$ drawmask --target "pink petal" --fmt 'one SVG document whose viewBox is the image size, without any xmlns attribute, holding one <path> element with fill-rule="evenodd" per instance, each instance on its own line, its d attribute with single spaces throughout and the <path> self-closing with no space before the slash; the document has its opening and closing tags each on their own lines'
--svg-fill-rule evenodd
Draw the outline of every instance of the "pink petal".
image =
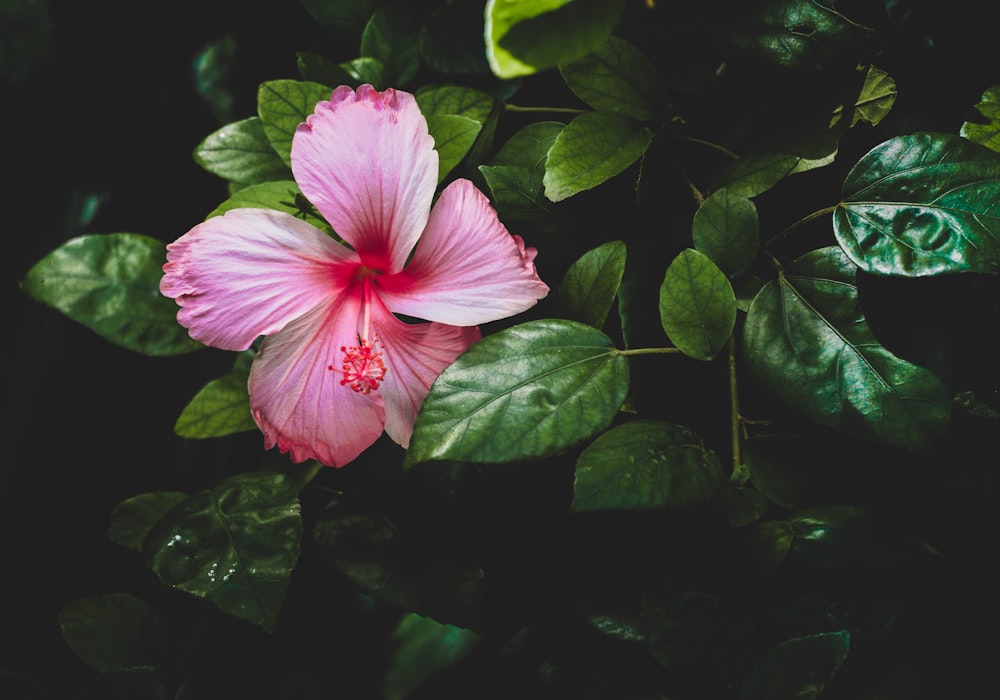
<svg viewBox="0 0 1000 700">
<path fill-rule="evenodd" d="M 359 286 L 355 286 L 334 301 L 289 324 L 284 330 L 265 339 L 251 369 L 249 384 L 251 412 L 265 436 L 265 450 L 276 445 L 296 462 L 314 458 L 326 465 L 338 467 L 349 463 L 381 435 L 385 419 L 385 411 L 379 393 L 361 394 L 340 383 L 343 376 L 339 371 L 343 355 L 340 347 L 357 345 L 357 325 L 360 302 Z"/>
<path fill-rule="evenodd" d="M 425 120 L 411 94 L 390 89 L 380 93 L 369 85 L 361 85 L 356 93 L 346 86 L 337 87 L 329 101 L 321 102 L 294 134 L 291 156 L 293 174 L 304 195 L 312 202 L 341 237 L 357 250 L 366 266 L 392 273 L 401 269 L 426 223 L 437 181 L 438 157 Z"/>
<path fill-rule="evenodd" d="M 526 310 L 547 294 L 548 288 L 539 278 L 534 266 L 535 248 L 525 248 L 521 237 L 510 235 L 485 196 L 470 181 L 461 179 L 451 183 L 440 195 L 411 261 L 400 274 L 379 276 L 377 284 L 383 300 L 392 311 L 429 320 L 461 326 L 476 325 L 515 315 Z"/>
<path fill-rule="evenodd" d="M 459 327 L 436 323 L 407 324 L 397 319 L 373 294 L 372 315 L 372 326 L 384 355 L 387 372 L 380 391 L 384 402 L 386 415 L 385 430 L 392 439 L 403 447 L 408 447 L 419 409 L 437 376 L 465 350 L 481 338 L 478 327 Z"/>
<path fill-rule="evenodd" d="M 199 224 L 167 247 L 167 259 L 159 290 L 179 303 L 178 322 L 189 330 L 191 337 L 207 345 L 227 350 L 246 350 L 258 336 L 276 333 L 294 319 L 327 302 L 352 281 L 358 256 L 316 228 L 285 213 L 263 209 L 235 209 Z"/>
</svg>

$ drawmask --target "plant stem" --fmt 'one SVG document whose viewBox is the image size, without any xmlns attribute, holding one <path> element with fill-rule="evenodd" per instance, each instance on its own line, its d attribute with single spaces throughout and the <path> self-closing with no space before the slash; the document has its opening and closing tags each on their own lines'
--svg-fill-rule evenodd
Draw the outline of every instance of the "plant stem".
<svg viewBox="0 0 1000 700">
<path fill-rule="evenodd" d="M 587 112 L 588 110 L 564 107 L 529 107 L 521 106 L 509 103 L 505 103 L 504 107 L 506 111 L 515 112 L 547 112 L 556 113 L 579 114 Z"/>
<path fill-rule="evenodd" d="M 674 136 L 679 139 L 706 146 L 714 149 L 722 153 L 735 160 L 739 158 L 737 154 L 721 145 L 713 142 L 690 136 L 675 134 Z"/>
<path fill-rule="evenodd" d="M 741 439 L 740 435 L 741 421 L 739 406 L 736 364 L 736 350 L 735 335 L 730 335 L 728 346 L 729 391 L 731 418 L 731 440 L 733 467 L 734 474 L 740 466 L 742 460 L 741 451 Z"/>
<path fill-rule="evenodd" d="M 612 350 L 614 354 L 625 356 L 649 354 L 672 354 L 681 352 L 677 347 L 669 347 L 667 348 L 644 348 L 620 350 L 616 348 Z"/>
<path fill-rule="evenodd" d="M 794 222 L 776 234 L 766 242 L 765 247 L 769 247 L 796 228 L 824 215 L 831 213 L 836 210 L 840 203 L 821 209 L 805 216 Z"/>
</svg>

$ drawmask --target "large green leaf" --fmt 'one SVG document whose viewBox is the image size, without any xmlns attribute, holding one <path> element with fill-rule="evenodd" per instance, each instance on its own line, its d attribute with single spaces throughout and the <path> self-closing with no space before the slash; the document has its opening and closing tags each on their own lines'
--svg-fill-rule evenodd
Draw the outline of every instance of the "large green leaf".
<svg viewBox="0 0 1000 700">
<path fill-rule="evenodd" d="M 255 116 L 231 123 L 210 134 L 195 148 L 193 155 L 195 162 L 208 172 L 229 181 L 245 185 L 275 180 L 292 180 L 290 169 L 270 144 L 262 119 Z"/>
<path fill-rule="evenodd" d="M 428 115 L 427 119 L 428 129 L 434 140 L 439 159 L 438 183 L 442 182 L 453 169 L 463 161 L 476 141 L 482 128 L 482 124 L 468 117 L 457 115 Z"/>
<path fill-rule="evenodd" d="M 1000 151 L 1000 84 L 990 87 L 984 91 L 975 107 L 987 121 L 986 123 L 972 122 L 963 122 L 959 132 L 961 136 L 995 151 Z"/>
<path fill-rule="evenodd" d="M 290 156 L 292 140 L 298 126 L 306 120 L 314 111 L 317 103 L 329 99 L 333 90 L 329 87 L 315 82 L 289 80 L 273 80 L 261 83 L 258 89 L 257 100 L 258 114 L 265 134 L 273 149 L 287 167 L 291 165 Z"/>
<path fill-rule="evenodd" d="M 496 108 L 496 102 L 489 94 L 475 89 L 462 86 L 445 85 L 425 87 L 419 90 L 414 94 L 422 113 L 426 116 L 435 115 L 457 115 L 469 118 L 482 124 L 486 123 Z"/>
<path fill-rule="evenodd" d="M 778 398 L 810 420 L 859 437 L 911 448 L 926 447 L 940 436 L 949 423 L 951 404 L 950 392 L 932 372 L 898 357 L 879 343 L 865 319 L 858 297 L 855 266 L 838 247 L 828 247 L 807 254 L 787 267 L 784 274 L 763 287 L 749 308 L 744 329 L 744 353 L 748 367 Z"/>
<path fill-rule="evenodd" d="M 128 593 L 111 593 L 90 596 L 73 601 L 60 608 L 58 616 L 59 625 L 63 638 L 71 650 L 87 664 L 98 671 L 105 672 L 120 668 L 148 665 L 154 665 L 158 660 L 157 640 L 159 621 L 147 602 Z"/>
<path fill-rule="evenodd" d="M 666 270 L 659 294 L 660 319 L 664 330 L 676 347 L 690 357 L 701 360 L 711 360 L 724 348 L 734 328 L 737 308 L 735 295 L 728 279 L 709 257 L 693 249 L 685 249 L 673 260 Z"/>
<path fill-rule="evenodd" d="M 159 293 L 159 284 L 166 253 L 162 241 L 131 232 L 87 235 L 71 239 L 47 255 L 30 269 L 21 282 L 22 289 L 33 298 L 56 309 L 114 344 L 148 355 L 161 356 L 182 354 L 201 348 L 176 321 L 177 305 Z"/>
<path fill-rule="evenodd" d="M 640 419 L 617 426 L 597 438 L 581 453 L 576 465 L 572 510 L 579 511 L 626 509 L 680 508 L 708 501 L 715 495 L 724 479 L 721 464 L 716 454 L 705 448 L 699 438 L 683 427 L 661 421 Z"/>
<path fill-rule="evenodd" d="M 489 189 L 493 205 L 496 209 L 500 218 L 508 228 L 522 236 L 532 232 L 548 232 L 554 229 L 553 216 L 549 208 L 552 204 L 546 200 L 542 191 L 542 174 L 529 168 L 517 166 L 484 166 L 478 168 Z"/>
<path fill-rule="evenodd" d="M 632 118 L 618 114 L 599 112 L 587 112 L 577 116 L 560 131 L 548 154 L 543 182 L 546 197 L 553 202 L 561 201 L 578 193 L 592 188 L 619 174 L 642 156 L 652 139 L 652 132 Z"/>
<path fill-rule="evenodd" d="M 740 691 L 740 700 L 811 700 L 819 696 L 847 658 L 850 648 L 850 633 L 845 630 L 790 639 L 773 647 L 756 662 L 743 682 Z"/>
<path fill-rule="evenodd" d="M 123 501 L 113 510 L 110 518 L 109 537 L 115 543 L 141 553 L 143 541 L 156 522 L 175 506 L 187 498 L 188 494 L 181 492 L 153 492 L 135 495 Z"/>
<path fill-rule="evenodd" d="M 667 108 L 663 80 L 655 67 L 635 46 L 620 37 L 609 36 L 603 44 L 581 59 L 560 66 L 560 71 L 568 87 L 585 103 L 596 110 L 623 114 L 641 120 L 651 119 L 664 114 Z"/>
<path fill-rule="evenodd" d="M 571 265 L 565 274 L 556 292 L 556 299 L 567 318 L 585 323 L 599 329 L 603 326 L 619 289 L 625 269 L 627 251 L 624 241 L 610 241 L 588 251 Z"/>
<path fill-rule="evenodd" d="M 415 96 L 422 112 L 427 119 L 430 131 L 435 140 L 441 161 L 439 165 L 439 181 L 444 179 L 447 174 L 464 159 L 476 163 L 481 162 L 490 147 L 499 117 L 496 99 L 488 94 L 478 90 L 461 86 L 445 85 L 426 87 L 418 91 Z"/>
<path fill-rule="evenodd" d="M 492 166 L 516 166 L 544 172 L 544 167 L 550 150 L 558 135 L 566 125 L 562 122 L 554 121 L 541 121 L 531 123 L 513 134 L 501 147 L 494 156 L 492 160 Z"/>
<path fill-rule="evenodd" d="M 447 459 L 475 462 L 505 462 L 555 455 L 605 430 L 618 411 L 628 391 L 629 373 L 626 358 L 616 351 L 610 339 L 594 328 L 571 320 L 547 319 L 524 323 L 488 336 L 465 352 L 437 378 L 421 408 L 406 459 L 408 464 Z"/>
<path fill-rule="evenodd" d="M 378 9 L 370 18 L 361 37 L 361 56 L 376 58 L 385 66 L 390 84 L 396 87 L 401 87 L 414 77 L 420 67 L 420 39 L 421 27 L 418 19 L 411 9 L 399 4 Z"/>
<path fill-rule="evenodd" d="M 843 185 L 843 200 L 835 211 L 834 228 L 838 242 L 852 260 L 863 270 L 887 275 L 920 276 L 962 272 L 1000 273 L 1000 215 L 996 204 L 1000 196 L 1000 154 L 956 135 L 924 132 L 894 137 L 877 146 L 860 159 L 847 175 Z"/>
<path fill-rule="evenodd" d="M 709 257 L 721 270 L 732 278 L 741 274 L 755 261 L 759 248 L 759 224 L 757 210 L 752 200 L 735 193 L 726 188 L 721 188 L 705 199 L 695 214 L 692 223 L 692 238 L 695 249 Z"/>
<path fill-rule="evenodd" d="M 269 631 L 273 631 L 299 553 L 303 527 L 295 483 L 280 473 L 243 473 L 227 478 L 209 489 L 193 494 L 160 519 L 146 537 L 143 548 L 147 562 L 163 583 L 209 601 L 226 613 L 249 621 Z"/>
<path fill-rule="evenodd" d="M 474 651 L 480 641 L 480 635 L 471 630 L 452 625 L 439 623 L 432 619 L 410 613 L 403 615 L 391 636 L 392 650 L 387 668 L 384 674 L 384 700 L 404 700 L 433 675 L 465 658 Z"/>
<path fill-rule="evenodd" d="M 228 374 L 211 381 L 200 389 L 184 409 L 175 423 L 174 430 L 177 435 L 184 438 L 199 439 L 220 437 L 240 432 L 255 430 L 257 426 L 250 412 L 247 385 L 249 373 L 247 369 L 236 369 Z"/>
<path fill-rule="evenodd" d="M 539 0 L 529 3 L 522 0 L 488 0 L 486 7 L 485 37 L 487 58 L 494 74 L 505 79 L 529 74 L 580 58 L 601 44 L 613 31 L 624 6 L 624 0 Z"/>
</svg>

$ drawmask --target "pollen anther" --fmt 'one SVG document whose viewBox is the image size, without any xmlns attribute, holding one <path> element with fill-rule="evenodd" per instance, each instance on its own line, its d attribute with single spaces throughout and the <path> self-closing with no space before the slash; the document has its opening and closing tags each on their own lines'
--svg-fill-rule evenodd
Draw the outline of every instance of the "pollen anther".
<svg viewBox="0 0 1000 700">
<path fill-rule="evenodd" d="M 363 340 L 359 346 L 342 346 L 341 350 L 344 354 L 342 365 L 343 378 L 339 381 L 341 385 L 349 385 L 353 391 L 364 394 L 368 394 L 373 390 L 378 389 L 386 374 L 386 366 L 381 358 L 382 353 L 375 349 L 377 338 L 370 346 Z"/>
</svg>

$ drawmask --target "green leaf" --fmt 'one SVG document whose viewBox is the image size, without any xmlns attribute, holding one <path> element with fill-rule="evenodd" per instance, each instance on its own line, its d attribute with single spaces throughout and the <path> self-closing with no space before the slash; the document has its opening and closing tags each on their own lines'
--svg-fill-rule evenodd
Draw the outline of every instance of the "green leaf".
<svg viewBox="0 0 1000 700">
<path fill-rule="evenodd" d="M 485 31 L 487 57 L 494 75 L 505 79 L 530 74 L 578 59 L 600 45 L 612 32 L 624 7 L 624 0 L 539 0 L 529 3 L 522 0 L 487 0 Z"/>
<path fill-rule="evenodd" d="M 891 110 L 897 97 L 897 89 L 895 81 L 885 71 L 870 65 L 861 90 L 854 106 L 854 112 L 851 123 L 852 127 L 860 121 L 865 121 L 874 126 L 879 124 Z"/>
<path fill-rule="evenodd" d="M 227 478 L 209 489 L 193 494 L 157 522 L 144 541 L 144 554 L 149 565 L 163 583 L 209 601 L 225 613 L 247 620 L 270 632 L 274 631 L 279 611 L 299 554 L 303 526 L 295 486 L 286 476 L 275 473 L 243 473 Z"/>
<path fill-rule="evenodd" d="M 619 410 L 629 388 L 627 359 L 616 351 L 610 339 L 596 329 L 577 322 L 547 318 L 518 325 L 488 336 L 470 348 L 438 376 L 423 404 L 416 423 L 406 461 L 410 465 L 425 461 L 450 459 L 474 462 L 507 462 L 555 455 L 605 430 Z"/>
<path fill-rule="evenodd" d="M 194 150 L 193 156 L 196 163 L 210 173 L 229 181 L 245 185 L 275 180 L 292 180 L 290 170 L 271 145 L 260 117 L 250 117 L 227 125 L 206 137 Z"/>
<path fill-rule="evenodd" d="M 176 321 L 177 305 L 159 293 L 159 285 L 166 252 L 162 241 L 131 232 L 87 235 L 71 239 L 47 255 L 30 269 L 21 282 L 21 288 L 31 297 L 55 309 L 92 330 L 106 340 L 119 346 L 151 356 L 179 355 L 201 348 Z"/>
<path fill-rule="evenodd" d="M 744 329 L 744 355 L 750 371 L 776 396 L 807 419 L 857 437 L 912 448 L 926 447 L 942 434 L 949 422 L 951 406 L 950 392 L 932 372 L 895 356 L 878 342 L 867 323 L 859 302 L 855 267 L 838 247 L 828 247 L 807 254 L 787 267 L 784 275 L 764 286 L 750 305 Z"/>
<path fill-rule="evenodd" d="M 319 27 L 334 34 L 343 39 L 348 37 L 356 38 L 364 28 L 368 19 L 380 4 L 382 0 L 302 0 L 301 4 L 313 18 Z"/>
<path fill-rule="evenodd" d="M 724 479 L 720 462 L 713 451 L 705 449 L 699 438 L 683 427 L 661 421 L 639 419 L 613 428 L 594 440 L 581 454 L 577 461 L 571 511 L 588 511 L 623 509 L 630 510 L 664 508 L 680 508 L 706 502 L 714 497 Z"/>
<path fill-rule="evenodd" d="M 758 659 L 743 682 L 740 691 L 740 700 L 810 700 L 819 696 L 847 658 L 850 648 L 850 633 L 845 630 L 790 639 L 775 646 Z"/>
<path fill-rule="evenodd" d="M 250 412 L 247 384 L 249 373 L 244 370 L 237 370 L 211 381 L 201 388 L 184 409 L 175 423 L 174 430 L 178 436 L 191 439 L 201 439 L 221 437 L 240 432 L 256 430 L 257 426 Z"/>
<path fill-rule="evenodd" d="M 642 156 L 652 139 L 653 133 L 634 119 L 622 115 L 599 112 L 589 112 L 577 116 L 560 131 L 548 154 L 544 179 L 545 194 L 550 201 L 557 202 L 594 187 L 619 174 Z"/>
<path fill-rule="evenodd" d="M 462 162 L 476 141 L 482 128 L 482 124 L 468 117 L 456 115 L 429 115 L 427 119 L 428 130 L 434 139 L 439 158 L 439 166 L 438 183 L 442 182 L 452 170 Z"/>
<path fill-rule="evenodd" d="M 233 87 L 237 61 L 236 39 L 232 36 L 228 35 L 205 44 L 194 58 L 192 65 L 195 89 L 208 107 L 216 121 L 220 123 L 228 123 L 234 119 L 235 97 Z"/>
<path fill-rule="evenodd" d="M 834 229 L 838 242 L 854 263 L 867 272 L 911 277 L 963 272 L 1000 273 L 1000 215 L 995 208 L 1000 195 L 1000 154 L 955 135 L 931 133 L 917 133 L 892 138 L 877 146 L 860 159 L 848 174 L 843 185 L 844 198 L 834 213 Z"/>
<path fill-rule="evenodd" d="M 340 65 L 321 55 L 312 52 L 304 51 L 296 54 L 298 71 L 303 80 L 324 85 L 349 85 L 356 88 L 359 82 Z"/>
<path fill-rule="evenodd" d="M 725 187 L 716 191 L 706 199 L 695 213 L 692 224 L 692 236 L 694 248 L 708 257 L 730 277 L 736 277 L 746 271 L 756 258 L 759 250 L 759 221 L 756 207 L 752 200 L 735 193 Z"/>
<path fill-rule="evenodd" d="M 221 215 L 230 210 L 242 208 L 262 208 L 280 211 L 305 220 L 332 235 L 332 230 L 328 223 L 318 214 L 315 208 L 301 193 L 297 184 L 291 180 L 275 181 L 250 185 L 234 193 L 205 217 L 207 219 Z"/>
<path fill-rule="evenodd" d="M 627 254 L 626 246 L 623 241 L 611 241 L 588 251 L 570 266 L 556 292 L 556 300 L 568 318 L 582 322 L 599 329 L 603 326 L 616 296 L 624 273 Z"/>
<path fill-rule="evenodd" d="M 793 172 L 802 159 L 798 156 L 779 152 L 746 153 L 725 167 L 713 184 L 712 191 L 725 188 L 731 193 L 746 198 L 753 198 L 767 191 Z"/>
<path fill-rule="evenodd" d="M 987 123 L 969 122 L 964 122 L 960 129 L 960 135 L 969 140 L 982 145 L 994 151 L 1000 151 L 1000 85 L 989 87 L 981 96 L 980 101 L 974 107 L 987 119 Z"/>
<path fill-rule="evenodd" d="M 433 69 L 441 73 L 464 75 L 490 73 L 483 39 L 485 18 L 482 4 L 478 2 L 446 2 L 426 17 L 420 37 L 420 50 L 423 60 Z"/>
<path fill-rule="evenodd" d="M 450 85 L 421 88 L 414 94 L 422 113 L 426 116 L 437 115 L 456 115 L 466 117 L 482 124 L 487 122 L 496 108 L 496 101 L 487 93 L 467 87 Z"/>
<path fill-rule="evenodd" d="M 665 113 L 667 109 L 664 98 L 665 88 L 662 78 L 655 67 L 634 45 L 616 36 L 609 36 L 603 44 L 581 59 L 559 66 L 563 79 L 576 96 L 595 110 L 622 114 L 640 120 L 652 119 Z"/>
<path fill-rule="evenodd" d="M 258 114 L 265 134 L 271 146 L 286 166 L 291 166 L 290 155 L 292 140 L 298 126 L 306 120 L 314 111 L 317 103 L 331 98 L 332 89 L 325 85 L 306 81 L 286 80 L 265 81 L 259 85 L 257 98 Z"/>
<path fill-rule="evenodd" d="M 415 76 L 420 66 L 420 23 L 411 8 L 398 5 L 394 5 L 378 9 L 370 18 L 361 37 L 360 56 L 375 58 L 386 68 L 388 81 L 393 86 L 401 87 Z"/>
<path fill-rule="evenodd" d="M 711 360 L 722 350 L 732 333 L 736 318 L 736 299 L 731 284 L 722 271 L 705 255 L 693 249 L 686 249 L 677 256 L 666 270 L 659 294 L 660 319 L 664 330 L 677 348 L 694 359 Z"/>
<path fill-rule="evenodd" d="M 155 664 L 158 659 L 155 646 L 158 622 L 150 606 L 144 601 L 128 593 L 109 593 L 81 598 L 65 605 L 59 610 L 58 619 L 63 638 L 71 650 L 88 665 L 101 672 L 122 668 Z"/>
<path fill-rule="evenodd" d="M 514 166 L 526 168 L 532 170 L 539 170 L 543 173 L 548 154 L 558 135 L 566 125 L 562 122 L 552 121 L 541 121 L 531 123 L 514 133 L 497 152 L 491 161 L 494 166 Z"/>
<path fill-rule="evenodd" d="M 121 502 L 113 511 L 110 517 L 109 537 L 113 542 L 138 552 L 142 552 L 142 544 L 147 534 L 160 519 L 175 506 L 187 498 L 188 494 L 181 492 L 154 492 L 135 495 Z"/>
<path fill-rule="evenodd" d="M 542 191 L 542 173 L 528 168 L 516 166 L 479 166 L 478 170 L 483 176 L 500 219 L 513 231 L 521 235 L 526 235 L 528 231 L 535 232 L 552 232 L 555 226 L 552 213 L 549 208 L 550 204 L 545 198 Z"/>
<path fill-rule="evenodd" d="M 439 623 L 431 619 L 407 612 L 401 619 L 391 636 L 392 650 L 387 668 L 384 673 L 384 700 L 405 700 L 434 674 L 469 656 L 477 647 L 480 636 L 471 630 L 452 625 Z"/>
<path fill-rule="evenodd" d="M 384 90 L 391 86 L 387 67 L 378 59 L 370 57 L 360 57 L 338 65 L 350 76 L 351 80 L 348 84 L 355 88 L 362 84 L 370 84 L 378 90 Z"/>
</svg>

